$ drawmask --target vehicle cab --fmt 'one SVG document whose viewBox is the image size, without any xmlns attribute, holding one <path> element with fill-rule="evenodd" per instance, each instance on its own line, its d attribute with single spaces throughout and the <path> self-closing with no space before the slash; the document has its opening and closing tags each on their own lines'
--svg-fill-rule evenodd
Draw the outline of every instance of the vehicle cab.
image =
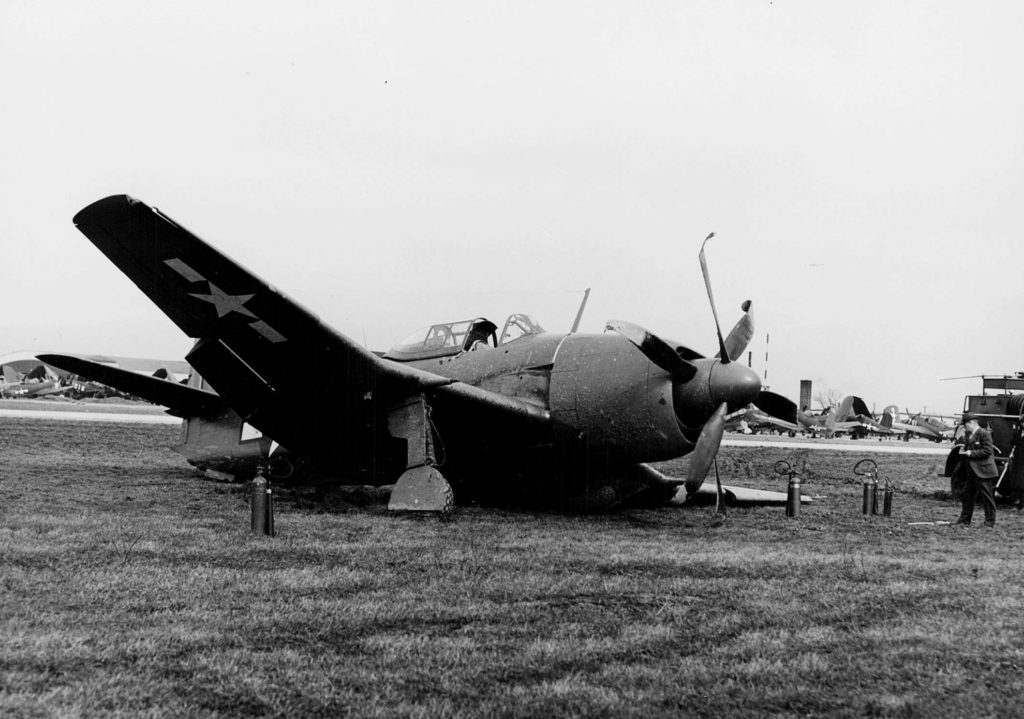
<svg viewBox="0 0 1024 719">
<path fill-rule="evenodd" d="M 1024 453 L 1024 372 L 1011 376 L 982 375 L 983 387 L 981 395 L 966 395 L 964 402 L 964 411 L 978 415 L 980 425 L 989 429 L 997 452 L 995 459 L 1000 475 L 995 487 L 999 494 L 1014 497 L 1020 506 L 1024 506 L 1024 462 L 1021 458 Z"/>
</svg>

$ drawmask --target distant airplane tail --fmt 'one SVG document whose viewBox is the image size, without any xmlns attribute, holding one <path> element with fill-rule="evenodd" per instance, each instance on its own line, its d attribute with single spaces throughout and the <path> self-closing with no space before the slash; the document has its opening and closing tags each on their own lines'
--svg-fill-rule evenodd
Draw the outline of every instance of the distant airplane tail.
<svg viewBox="0 0 1024 719">
<path fill-rule="evenodd" d="M 895 405 L 891 405 L 884 408 L 881 422 L 882 426 L 888 429 L 892 429 L 897 416 L 898 416 L 898 407 Z"/>
<path fill-rule="evenodd" d="M 835 432 L 835 426 L 837 418 L 837 410 L 835 406 L 831 406 L 828 410 L 825 416 L 824 426 L 829 437 Z"/>
<path fill-rule="evenodd" d="M 859 398 L 851 395 L 843 398 L 838 407 L 834 412 L 833 425 L 835 421 L 846 421 L 851 415 L 855 413 L 855 405 L 858 401 L 863 405 L 863 401 Z"/>
</svg>

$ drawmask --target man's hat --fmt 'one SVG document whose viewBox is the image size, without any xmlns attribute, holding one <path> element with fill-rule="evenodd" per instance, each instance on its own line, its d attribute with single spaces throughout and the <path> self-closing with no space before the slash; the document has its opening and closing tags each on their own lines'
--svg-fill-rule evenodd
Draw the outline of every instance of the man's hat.
<svg viewBox="0 0 1024 719">
<path fill-rule="evenodd" d="M 976 414 L 967 412 L 962 415 L 962 424 L 965 424 L 971 421 L 975 421 L 978 419 Z"/>
</svg>

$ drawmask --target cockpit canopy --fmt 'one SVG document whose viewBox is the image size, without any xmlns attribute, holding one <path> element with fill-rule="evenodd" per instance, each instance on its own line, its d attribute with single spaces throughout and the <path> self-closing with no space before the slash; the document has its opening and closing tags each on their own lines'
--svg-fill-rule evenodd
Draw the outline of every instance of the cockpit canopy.
<svg viewBox="0 0 1024 719">
<path fill-rule="evenodd" d="M 394 346 L 385 354 L 385 358 L 404 361 L 442 357 L 464 352 L 498 347 L 528 335 L 543 333 L 544 329 L 531 317 L 525 314 L 513 314 L 507 320 L 498 341 L 496 325 L 485 318 L 481 318 L 433 325 L 416 331 Z"/>
</svg>

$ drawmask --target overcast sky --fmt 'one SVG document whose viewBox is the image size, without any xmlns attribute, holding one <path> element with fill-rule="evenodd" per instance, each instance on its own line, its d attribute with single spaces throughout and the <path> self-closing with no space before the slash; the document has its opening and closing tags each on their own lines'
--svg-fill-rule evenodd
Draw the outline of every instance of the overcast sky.
<svg viewBox="0 0 1024 719">
<path fill-rule="evenodd" d="M 9 0 L 0 4 L 0 302 L 0 354 L 24 349 L 181 358 L 191 342 L 72 226 L 71 217 L 104 195 L 129 193 L 162 211 L 310 308 L 336 329 L 374 349 L 385 349 L 419 326 L 482 315 L 500 324 L 510 312 L 530 312 L 550 331 L 568 330 L 585 287 L 593 288 L 581 331 L 601 332 L 607 318 L 627 319 L 710 355 L 717 347 L 697 257 L 702 239 L 714 230 L 707 252 L 724 333 L 738 317 L 742 300 L 753 299 L 757 324 L 752 364 L 772 388 L 797 400 L 799 379 L 813 379 L 814 389 L 861 395 L 869 404 L 955 412 L 980 381 L 938 382 L 940 377 L 1024 370 L 1024 246 L 1024 3 L 922 1 L 835 3 L 815 1 L 517 2 L 98 2 Z"/>
</svg>

